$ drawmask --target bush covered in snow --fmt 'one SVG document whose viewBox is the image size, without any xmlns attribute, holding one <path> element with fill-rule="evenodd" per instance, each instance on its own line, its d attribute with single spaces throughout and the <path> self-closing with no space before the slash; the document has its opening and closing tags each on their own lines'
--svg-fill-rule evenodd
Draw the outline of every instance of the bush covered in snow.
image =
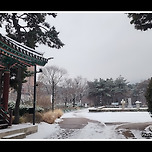
<svg viewBox="0 0 152 152">
<path fill-rule="evenodd" d="M 33 108 L 33 106 L 26 104 L 20 104 L 19 108 L 19 112 L 20 116 L 22 116 L 26 113 L 29 113 L 29 109 L 32 108 Z M 12 109 L 14 112 L 15 106 L 15 101 L 10 101 L 8 104 L 8 109 Z M 45 110 L 41 107 L 37 106 L 36 107 L 35 111 L 38 112 L 42 112 Z"/>
</svg>

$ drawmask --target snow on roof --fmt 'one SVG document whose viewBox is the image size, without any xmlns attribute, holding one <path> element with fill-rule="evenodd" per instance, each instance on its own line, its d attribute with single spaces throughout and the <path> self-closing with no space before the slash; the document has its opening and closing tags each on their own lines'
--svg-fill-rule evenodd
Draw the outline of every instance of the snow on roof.
<svg viewBox="0 0 152 152">
<path fill-rule="evenodd" d="M 15 45 L 16 45 L 21 48 L 24 49 L 28 50 L 29 51 L 35 55 L 39 55 L 38 54 L 42 56 L 43 56 L 44 52 L 36 51 L 36 50 L 24 45 L 25 44 L 22 44 L 12 39 L 5 35 L 2 34 L 0 34 L 8 40 Z"/>
<path fill-rule="evenodd" d="M 1 34 L 0 35 L 1 40 L 0 43 L 2 43 L 2 46 L 6 47 L 7 49 L 7 47 L 13 51 L 13 49 L 14 49 L 19 52 L 14 53 L 10 51 L 11 52 L 7 53 L 4 51 L 6 53 L 4 54 L 9 56 L 11 53 L 11 57 L 12 56 L 16 58 L 17 57 L 22 60 L 24 61 L 27 60 L 25 61 L 30 60 L 26 63 L 28 63 L 28 65 L 30 65 L 29 62 L 32 63 L 34 62 L 35 63 L 38 65 L 44 66 L 48 61 L 49 59 L 43 57 L 43 53 L 42 52 L 38 52 L 33 49 L 22 44 L 8 37 Z M 34 57 L 34 61 L 33 59 Z"/>
</svg>

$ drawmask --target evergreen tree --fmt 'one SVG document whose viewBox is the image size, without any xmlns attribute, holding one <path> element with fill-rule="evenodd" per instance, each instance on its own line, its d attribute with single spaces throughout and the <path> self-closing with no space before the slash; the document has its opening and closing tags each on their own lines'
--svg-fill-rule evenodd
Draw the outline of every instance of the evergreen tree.
<svg viewBox="0 0 152 152">
<path fill-rule="evenodd" d="M 103 105 L 108 105 L 112 103 L 110 102 L 120 102 L 123 98 L 127 97 L 128 85 L 128 83 L 126 79 L 120 75 L 116 80 L 111 79 L 113 78 L 108 79 L 108 78 L 105 80 L 100 78 L 99 80 L 97 79 L 93 82 L 88 82 L 89 89 L 88 90 L 88 98 L 92 99 L 97 107 L 99 104 Z"/>
<path fill-rule="evenodd" d="M 147 88 L 145 95 L 148 107 L 148 111 L 151 115 L 152 117 L 152 76 L 151 78 Z"/>
<path fill-rule="evenodd" d="M 152 13 L 128 13 L 128 17 L 131 18 L 130 24 L 134 24 L 135 28 L 135 29 L 145 31 L 152 28 Z"/>
</svg>

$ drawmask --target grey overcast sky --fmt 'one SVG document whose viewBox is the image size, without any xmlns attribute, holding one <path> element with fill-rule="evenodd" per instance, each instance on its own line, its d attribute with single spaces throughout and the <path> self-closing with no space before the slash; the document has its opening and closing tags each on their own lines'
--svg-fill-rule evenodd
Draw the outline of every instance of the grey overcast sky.
<svg viewBox="0 0 152 152">
<path fill-rule="evenodd" d="M 152 30 L 144 31 L 135 30 L 134 25 L 130 25 L 130 20 L 127 16 L 126 12 L 59 12 L 55 19 L 49 17 L 48 21 L 51 25 L 56 27 L 56 30 L 60 32 L 59 37 L 65 45 L 62 49 L 52 49 L 45 46 L 40 46 L 36 49 L 45 52 L 44 57 L 54 57 L 54 59 L 49 61 L 48 65 L 56 65 L 60 67 L 64 68 L 68 71 L 69 77 L 73 78 L 79 76 L 86 78 L 91 81 L 97 78 L 103 78 L 101 79 L 111 78 L 116 79 L 120 75 L 124 77 L 128 82 L 133 83 L 139 82 L 146 79 L 150 78 L 152 75 Z"/>
<path fill-rule="evenodd" d="M 54 57 L 54 59 L 49 61 L 48 65 L 55 65 L 64 68 L 68 71 L 69 77 L 74 78 L 78 76 L 83 76 L 81 77 L 86 78 L 90 81 L 101 78 L 103 79 L 110 78 L 116 79 L 120 75 L 124 77 L 128 82 L 133 83 L 139 82 L 146 79 L 150 78 L 152 75 L 152 30 L 144 31 L 135 30 L 134 25 L 130 25 L 130 20 L 127 16 L 126 12 L 81 12 L 78 11 L 74 12 L 57 12 L 57 18 L 48 17 L 47 20 L 51 26 L 55 26 L 56 30 L 60 32 L 59 37 L 65 45 L 62 49 L 56 49 L 50 48 L 46 46 L 40 46 L 36 49 L 45 53 L 43 57 Z"/>
</svg>

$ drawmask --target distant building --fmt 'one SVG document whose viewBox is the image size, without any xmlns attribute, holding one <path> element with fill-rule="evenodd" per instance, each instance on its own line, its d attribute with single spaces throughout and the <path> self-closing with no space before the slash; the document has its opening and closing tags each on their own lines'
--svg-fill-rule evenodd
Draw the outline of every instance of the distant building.
<svg viewBox="0 0 152 152">
<path fill-rule="evenodd" d="M 33 93 L 34 87 L 33 89 L 34 85 L 34 75 L 31 76 L 26 78 L 26 81 L 28 82 L 24 83 L 23 82 L 22 91 L 22 100 L 25 101 L 32 101 L 33 99 Z M 33 70 L 34 72 L 34 66 L 30 66 L 32 67 L 28 67 L 27 69 L 32 72 Z"/>
</svg>

